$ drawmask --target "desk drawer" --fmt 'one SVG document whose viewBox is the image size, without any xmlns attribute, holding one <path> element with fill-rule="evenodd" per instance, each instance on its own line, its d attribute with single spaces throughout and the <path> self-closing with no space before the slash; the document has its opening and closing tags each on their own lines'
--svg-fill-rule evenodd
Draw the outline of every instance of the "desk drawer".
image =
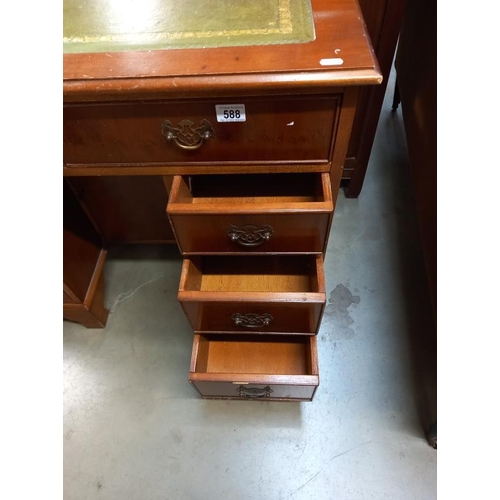
<svg viewBox="0 0 500 500">
<path fill-rule="evenodd" d="M 210 101 L 158 102 L 108 104 L 68 105 L 64 108 L 63 138 L 64 160 L 67 167 L 87 165 L 134 166 L 141 164 L 153 165 L 233 162 L 325 162 L 329 159 L 332 140 L 340 107 L 340 96 L 330 96 L 260 99 L 254 98 Z M 243 104 L 245 108 L 245 121 L 235 122 L 217 122 L 216 106 L 220 104 Z"/>
<path fill-rule="evenodd" d="M 305 334 L 312 335 L 317 334 L 326 300 L 322 255 L 317 255 L 278 256 L 199 256 L 184 260 L 178 296 L 180 303 L 194 331 L 202 333 L 254 333 Z"/>
<path fill-rule="evenodd" d="M 333 211 L 333 206 L 329 173 L 300 173 L 296 174 L 268 174 L 195 176 L 189 177 L 175 176 L 167 209 L 168 216 L 175 233 L 179 248 L 184 255 L 197 254 L 238 253 L 320 253 L 324 251 Z"/>
<path fill-rule="evenodd" d="M 196 334 L 194 338 L 189 380 L 204 398 L 251 400 L 278 400 L 311 401 L 319 381 L 319 375 L 316 337 L 300 336 L 290 336 L 216 335 L 200 335 Z"/>
</svg>

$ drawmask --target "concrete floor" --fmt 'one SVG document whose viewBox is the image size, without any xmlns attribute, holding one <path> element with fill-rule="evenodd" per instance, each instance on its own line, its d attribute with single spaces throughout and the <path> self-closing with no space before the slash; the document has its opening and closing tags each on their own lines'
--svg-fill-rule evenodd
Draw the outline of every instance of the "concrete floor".
<svg viewBox="0 0 500 500">
<path fill-rule="evenodd" d="M 162 500 L 363 499 L 427 500 L 436 498 L 437 452 L 428 445 L 424 430 L 436 417 L 436 376 L 435 341 L 416 224 L 401 113 L 390 113 L 393 85 L 390 80 L 364 188 L 358 200 L 339 196 L 325 266 L 328 302 L 318 339 L 321 384 L 312 403 L 203 401 L 187 381 L 193 333 L 176 299 L 182 261 L 175 248 L 157 246 L 112 248 L 106 267 L 106 303 L 111 309 L 106 330 L 88 330 L 76 324 L 64 322 L 64 499 Z"/>
</svg>

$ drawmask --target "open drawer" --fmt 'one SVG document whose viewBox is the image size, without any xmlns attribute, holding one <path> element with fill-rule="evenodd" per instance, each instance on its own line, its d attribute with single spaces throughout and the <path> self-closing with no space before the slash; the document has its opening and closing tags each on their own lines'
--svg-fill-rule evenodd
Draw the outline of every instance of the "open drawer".
<svg viewBox="0 0 500 500">
<path fill-rule="evenodd" d="M 256 174 L 181 176 L 174 176 L 167 212 L 181 252 L 185 255 L 199 254 L 238 253 L 324 253 L 333 211 L 332 194 L 329 173 L 294 173 L 290 174 Z"/>
<path fill-rule="evenodd" d="M 204 398 L 231 399 L 311 401 L 319 382 L 319 376 L 316 337 L 312 336 L 234 335 L 202 335 L 196 334 L 194 338 L 189 379 Z"/>
<path fill-rule="evenodd" d="M 326 300 L 322 255 L 270 256 L 200 256 L 184 259 L 179 289 L 178 298 L 194 331 L 202 333 L 232 332 L 237 333 L 270 333 L 317 334 Z"/>
</svg>

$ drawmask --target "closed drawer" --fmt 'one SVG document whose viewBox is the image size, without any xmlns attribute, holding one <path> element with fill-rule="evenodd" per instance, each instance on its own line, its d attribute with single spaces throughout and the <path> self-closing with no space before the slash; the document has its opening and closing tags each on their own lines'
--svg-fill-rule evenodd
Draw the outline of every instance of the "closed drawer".
<svg viewBox="0 0 500 500">
<path fill-rule="evenodd" d="M 182 177 L 174 176 L 167 212 L 182 254 L 253 253 L 320 253 L 324 251 L 333 211 L 333 206 L 329 173 L 299 173 L 298 174 L 224 175 Z"/>
<path fill-rule="evenodd" d="M 68 105 L 64 108 L 63 134 L 65 167 L 88 165 L 132 166 L 142 164 L 153 165 L 233 162 L 328 162 L 334 132 L 340 109 L 340 95 L 328 96 L 261 99 L 216 100 L 204 101 L 192 100 L 180 102 L 154 102 L 136 103 Z M 243 104 L 245 108 L 245 121 L 235 122 L 217 122 L 216 106 L 220 104 Z"/>
<path fill-rule="evenodd" d="M 196 334 L 194 338 L 189 380 L 204 398 L 215 398 L 249 400 L 282 400 L 311 401 L 319 382 L 319 375 L 316 337 L 299 336 L 207 335 Z"/>
<path fill-rule="evenodd" d="M 184 260 L 179 289 L 178 298 L 193 329 L 201 333 L 215 333 L 219 332 L 242 333 L 317 334 L 326 300 L 322 256 L 318 255 L 280 256 L 199 256 Z"/>
</svg>

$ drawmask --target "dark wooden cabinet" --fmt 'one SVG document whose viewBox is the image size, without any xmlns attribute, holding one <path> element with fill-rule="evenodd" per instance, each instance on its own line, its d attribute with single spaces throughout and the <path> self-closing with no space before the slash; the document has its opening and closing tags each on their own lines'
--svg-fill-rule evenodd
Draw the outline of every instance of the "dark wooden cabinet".
<svg viewBox="0 0 500 500">
<path fill-rule="evenodd" d="M 408 0 L 396 60 L 396 72 L 405 129 L 423 252 L 425 260 L 430 296 L 435 318 L 437 318 L 437 15 L 435 2 L 428 0 Z"/>
<path fill-rule="evenodd" d="M 346 196 L 352 198 L 359 196 L 363 185 L 387 85 L 393 61 L 403 15 L 405 0 L 359 0 L 364 20 L 384 79 L 381 85 L 360 89 L 358 104 L 342 176 Z"/>
</svg>

